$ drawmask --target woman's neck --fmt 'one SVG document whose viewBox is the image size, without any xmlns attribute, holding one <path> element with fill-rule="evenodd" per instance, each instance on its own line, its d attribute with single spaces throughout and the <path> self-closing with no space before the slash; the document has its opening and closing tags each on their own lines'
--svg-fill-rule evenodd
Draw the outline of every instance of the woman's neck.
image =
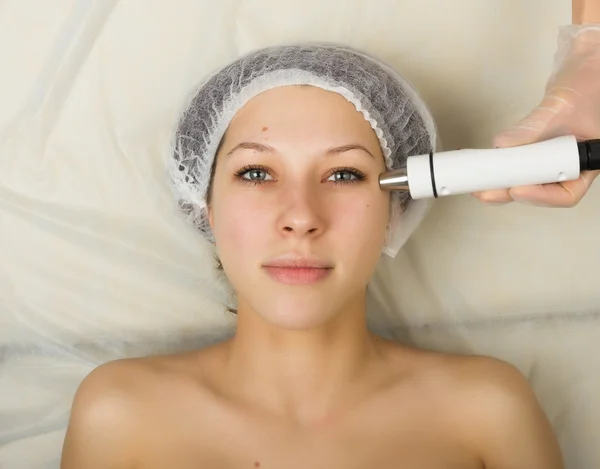
<svg viewBox="0 0 600 469">
<path fill-rule="evenodd" d="M 347 405 L 351 405 L 380 384 L 382 377 L 389 376 L 386 372 L 388 367 L 385 342 L 370 333 L 367 328 L 363 301 L 354 301 L 352 306 L 338 315 L 330 322 L 312 330 L 290 331 L 274 327 L 240 301 L 238 312 L 238 323 L 235 337 L 228 344 L 225 376 L 228 393 L 233 393 L 236 399 L 241 399 L 275 414 L 293 419 L 300 423 L 315 423 L 324 421 Z"/>
</svg>

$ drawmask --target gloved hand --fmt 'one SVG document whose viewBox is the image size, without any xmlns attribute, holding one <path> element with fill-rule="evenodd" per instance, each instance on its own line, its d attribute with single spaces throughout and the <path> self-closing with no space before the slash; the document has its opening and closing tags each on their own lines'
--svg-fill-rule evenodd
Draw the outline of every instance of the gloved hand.
<svg viewBox="0 0 600 469">
<path fill-rule="evenodd" d="M 574 135 L 579 139 L 600 138 L 600 24 L 564 26 L 560 29 L 558 45 L 553 72 L 547 83 L 545 96 L 537 108 L 511 128 L 496 136 L 493 143 L 495 147 L 508 147 L 533 143 L 568 134 Z M 515 201 L 529 204 L 552 207 L 573 207 L 581 200 L 600 171 L 583 172 L 578 180 L 560 183 L 531 186 L 516 187 L 509 190 L 497 190 L 479 192 L 472 194 L 483 202 L 504 203 Z"/>
</svg>

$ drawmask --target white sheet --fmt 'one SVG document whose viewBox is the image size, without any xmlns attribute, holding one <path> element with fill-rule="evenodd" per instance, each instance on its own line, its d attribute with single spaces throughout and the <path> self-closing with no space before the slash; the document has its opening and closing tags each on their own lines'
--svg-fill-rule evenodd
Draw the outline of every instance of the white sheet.
<svg viewBox="0 0 600 469">
<path fill-rule="evenodd" d="M 164 180 L 164 159 L 172 125 L 185 95 L 204 74 L 246 50 L 283 41 L 332 39 L 370 50 L 397 66 L 417 87 L 432 110 L 446 148 L 488 145 L 493 134 L 518 119 L 537 103 L 550 70 L 558 25 L 569 22 L 570 2 L 563 0 L 487 0 L 322 1 L 224 0 L 217 2 L 190 0 L 54 0 L 50 2 L 6 0 L 0 4 L 0 351 L 0 468 L 56 468 L 72 395 L 83 376 L 98 363 L 121 356 L 177 350 L 209 343 L 228 335 L 234 325 L 220 306 L 229 298 L 225 287 L 210 275 L 208 247 L 180 218 Z M 370 292 L 371 326 L 382 333 L 430 348 L 490 354 L 511 361 L 528 375 L 558 433 L 570 469 L 600 467 L 600 430 L 599 367 L 592 358 L 600 352 L 600 289 L 596 280 L 600 258 L 600 183 L 596 185 L 580 206 L 571 210 L 547 210 L 520 206 L 486 207 L 468 197 L 441 200 L 395 262 L 384 261 Z"/>
</svg>

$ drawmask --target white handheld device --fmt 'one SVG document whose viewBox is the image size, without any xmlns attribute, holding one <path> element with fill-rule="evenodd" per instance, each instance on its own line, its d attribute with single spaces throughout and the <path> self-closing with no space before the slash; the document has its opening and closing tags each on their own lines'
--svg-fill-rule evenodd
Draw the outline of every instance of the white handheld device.
<svg viewBox="0 0 600 469">
<path fill-rule="evenodd" d="M 545 141 L 516 147 L 497 149 L 463 149 L 408 157 L 406 167 L 380 175 L 379 182 L 381 190 L 398 191 L 408 191 L 413 199 L 418 199 L 470 193 L 480 191 L 559 182 L 578 179 L 582 171 L 600 169 L 600 140 L 591 140 L 578 142 L 574 136 L 564 136 Z"/>
</svg>

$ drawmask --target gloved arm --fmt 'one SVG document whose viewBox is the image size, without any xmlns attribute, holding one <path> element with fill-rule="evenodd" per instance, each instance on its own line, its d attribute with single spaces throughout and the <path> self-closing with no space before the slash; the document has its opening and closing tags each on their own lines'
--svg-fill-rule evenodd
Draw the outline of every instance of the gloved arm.
<svg viewBox="0 0 600 469">
<path fill-rule="evenodd" d="M 496 136 L 494 140 L 494 147 L 508 147 L 532 143 L 571 133 L 581 139 L 589 139 L 600 138 L 600 0 L 573 0 L 573 20 L 574 24 L 560 28 L 558 44 L 553 71 L 547 83 L 545 95 L 538 107 L 511 128 Z M 483 191 L 472 195 L 484 202 L 505 203 L 515 201 L 531 204 L 554 207 L 572 207 L 581 200 L 600 171 L 584 172 L 578 180 L 546 185 L 517 187 L 506 190 Z"/>
</svg>

